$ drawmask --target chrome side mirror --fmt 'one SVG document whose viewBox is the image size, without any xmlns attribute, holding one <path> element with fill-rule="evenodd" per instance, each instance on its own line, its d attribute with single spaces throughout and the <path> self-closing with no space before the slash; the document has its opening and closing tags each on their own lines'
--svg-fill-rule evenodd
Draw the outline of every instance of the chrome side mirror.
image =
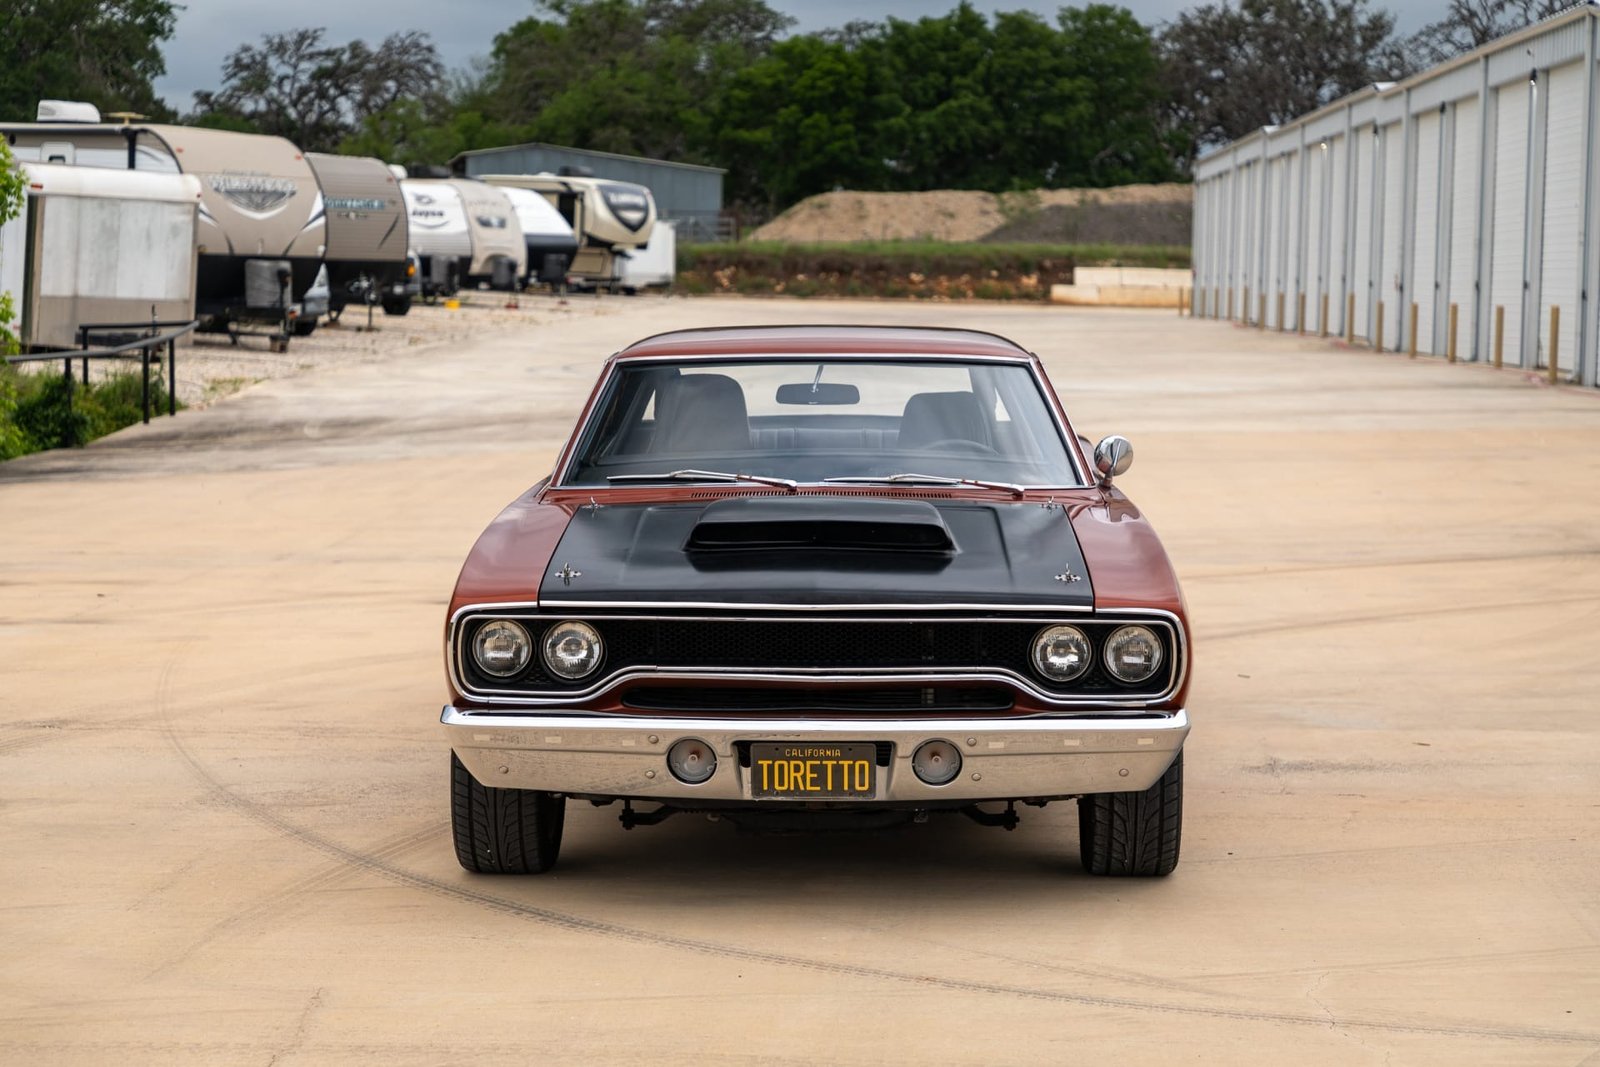
<svg viewBox="0 0 1600 1067">
<path fill-rule="evenodd" d="M 1126 472 L 1132 464 L 1133 450 L 1130 442 L 1124 436 L 1112 435 L 1104 438 L 1094 447 L 1093 458 L 1094 465 L 1100 476 L 1100 486 L 1110 486 L 1112 478 Z"/>
</svg>

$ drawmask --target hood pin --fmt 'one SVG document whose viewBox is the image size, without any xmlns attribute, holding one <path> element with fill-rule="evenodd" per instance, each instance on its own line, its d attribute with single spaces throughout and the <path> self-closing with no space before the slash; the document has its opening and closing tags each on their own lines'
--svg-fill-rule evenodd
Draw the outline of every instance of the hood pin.
<svg viewBox="0 0 1600 1067">
<path fill-rule="evenodd" d="M 582 576 L 582 572 L 577 570 L 568 562 L 559 571 L 555 572 L 555 577 L 561 578 L 565 586 L 570 586 L 573 579 Z"/>
</svg>

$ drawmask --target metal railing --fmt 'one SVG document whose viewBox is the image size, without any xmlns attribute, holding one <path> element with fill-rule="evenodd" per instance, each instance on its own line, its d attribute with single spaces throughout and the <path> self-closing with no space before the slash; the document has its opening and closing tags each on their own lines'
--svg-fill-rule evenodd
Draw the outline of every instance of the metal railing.
<svg viewBox="0 0 1600 1067">
<path fill-rule="evenodd" d="M 151 413 L 151 371 L 152 359 L 159 364 L 161 346 L 166 347 L 168 416 L 176 415 L 176 339 L 197 329 L 198 320 L 151 320 L 146 322 L 82 324 L 77 330 L 81 349 L 10 356 L 6 357 L 9 363 L 45 362 L 60 359 L 63 363 L 67 408 L 70 413 L 74 385 L 73 360 L 81 360 L 83 385 L 89 384 L 89 360 L 106 359 L 127 359 L 130 352 L 139 351 L 142 368 L 142 414 L 144 423 L 149 424 Z M 91 335 L 96 333 L 125 332 L 131 330 L 150 330 L 148 334 L 106 348 L 92 349 L 88 348 Z M 76 444 L 72 420 L 68 418 L 66 423 L 67 447 Z"/>
</svg>

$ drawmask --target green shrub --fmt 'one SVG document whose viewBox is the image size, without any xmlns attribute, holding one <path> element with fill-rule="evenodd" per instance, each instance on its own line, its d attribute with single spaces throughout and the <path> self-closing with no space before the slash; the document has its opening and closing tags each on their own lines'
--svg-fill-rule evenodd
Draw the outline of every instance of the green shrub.
<svg viewBox="0 0 1600 1067">
<path fill-rule="evenodd" d="M 71 444 L 81 445 L 142 420 L 142 377 L 139 372 L 121 373 L 87 386 L 74 383 L 70 388 L 63 374 L 52 371 L 40 373 L 20 373 L 13 368 L 0 366 L 0 460 Z M 167 396 L 162 378 L 152 375 L 151 408 L 153 415 L 166 412 Z"/>
</svg>

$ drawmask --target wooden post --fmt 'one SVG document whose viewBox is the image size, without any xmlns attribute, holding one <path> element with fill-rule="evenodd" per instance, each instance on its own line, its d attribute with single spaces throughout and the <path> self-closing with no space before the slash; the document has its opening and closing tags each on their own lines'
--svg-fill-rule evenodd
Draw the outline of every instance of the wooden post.
<svg viewBox="0 0 1600 1067">
<path fill-rule="evenodd" d="M 1552 305 L 1550 309 L 1549 354 L 1548 383 L 1552 385 L 1557 384 L 1559 368 L 1559 344 L 1560 310 L 1559 305 Z"/>
<path fill-rule="evenodd" d="M 1448 328 L 1448 350 L 1447 354 L 1448 362 L 1453 363 L 1457 361 L 1458 319 L 1458 307 L 1457 303 L 1451 303 L 1449 307 Z"/>
<path fill-rule="evenodd" d="M 1259 294 L 1258 303 L 1258 318 L 1257 325 L 1258 329 L 1264 330 L 1266 326 L 1267 295 L 1264 293 Z"/>
<path fill-rule="evenodd" d="M 1183 287 L 1179 287 L 1177 294 L 1177 312 L 1180 318 L 1184 313 L 1184 295 L 1185 291 Z"/>
<path fill-rule="evenodd" d="M 1283 332 L 1285 328 L 1285 294 L 1282 290 L 1276 293 L 1276 307 L 1277 329 L 1279 332 Z"/>
<path fill-rule="evenodd" d="M 1384 351 L 1383 344 L 1384 304 L 1381 300 L 1376 303 L 1376 324 L 1375 335 L 1373 339 L 1373 347 L 1375 352 L 1380 353 Z"/>
<path fill-rule="evenodd" d="M 1231 322 L 1235 317 L 1235 292 L 1234 288 L 1230 286 L 1228 290 L 1227 301 L 1227 317 Z"/>
<path fill-rule="evenodd" d="M 1251 306 L 1250 295 L 1250 288 L 1246 285 L 1242 290 L 1242 296 L 1240 310 L 1241 314 L 1240 321 L 1245 324 L 1248 324 L 1248 317 Z"/>
<path fill-rule="evenodd" d="M 1297 332 L 1303 336 L 1306 332 L 1305 316 L 1306 302 L 1306 295 L 1303 291 L 1297 294 Z"/>
<path fill-rule="evenodd" d="M 1412 302 L 1410 306 L 1408 338 L 1409 342 L 1409 358 L 1416 359 L 1418 352 L 1417 330 L 1419 313 L 1419 306 L 1417 302 Z"/>
<path fill-rule="evenodd" d="M 1502 366 L 1504 327 L 1504 306 L 1496 306 L 1494 321 L 1493 366 L 1499 370 Z"/>
<path fill-rule="evenodd" d="M 1209 309 L 1212 319 L 1219 319 L 1222 303 L 1222 291 L 1220 286 L 1213 287 Z"/>
<path fill-rule="evenodd" d="M 1353 344 L 1355 333 L 1355 294 L 1352 292 L 1347 294 L 1345 324 L 1345 339 L 1347 344 Z"/>
<path fill-rule="evenodd" d="M 1320 321 L 1320 325 L 1319 336 L 1323 338 L 1327 337 L 1329 333 L 1329 320 L 1330 294 L 1324 293 L 1321 298 Z"/>
</svg>

